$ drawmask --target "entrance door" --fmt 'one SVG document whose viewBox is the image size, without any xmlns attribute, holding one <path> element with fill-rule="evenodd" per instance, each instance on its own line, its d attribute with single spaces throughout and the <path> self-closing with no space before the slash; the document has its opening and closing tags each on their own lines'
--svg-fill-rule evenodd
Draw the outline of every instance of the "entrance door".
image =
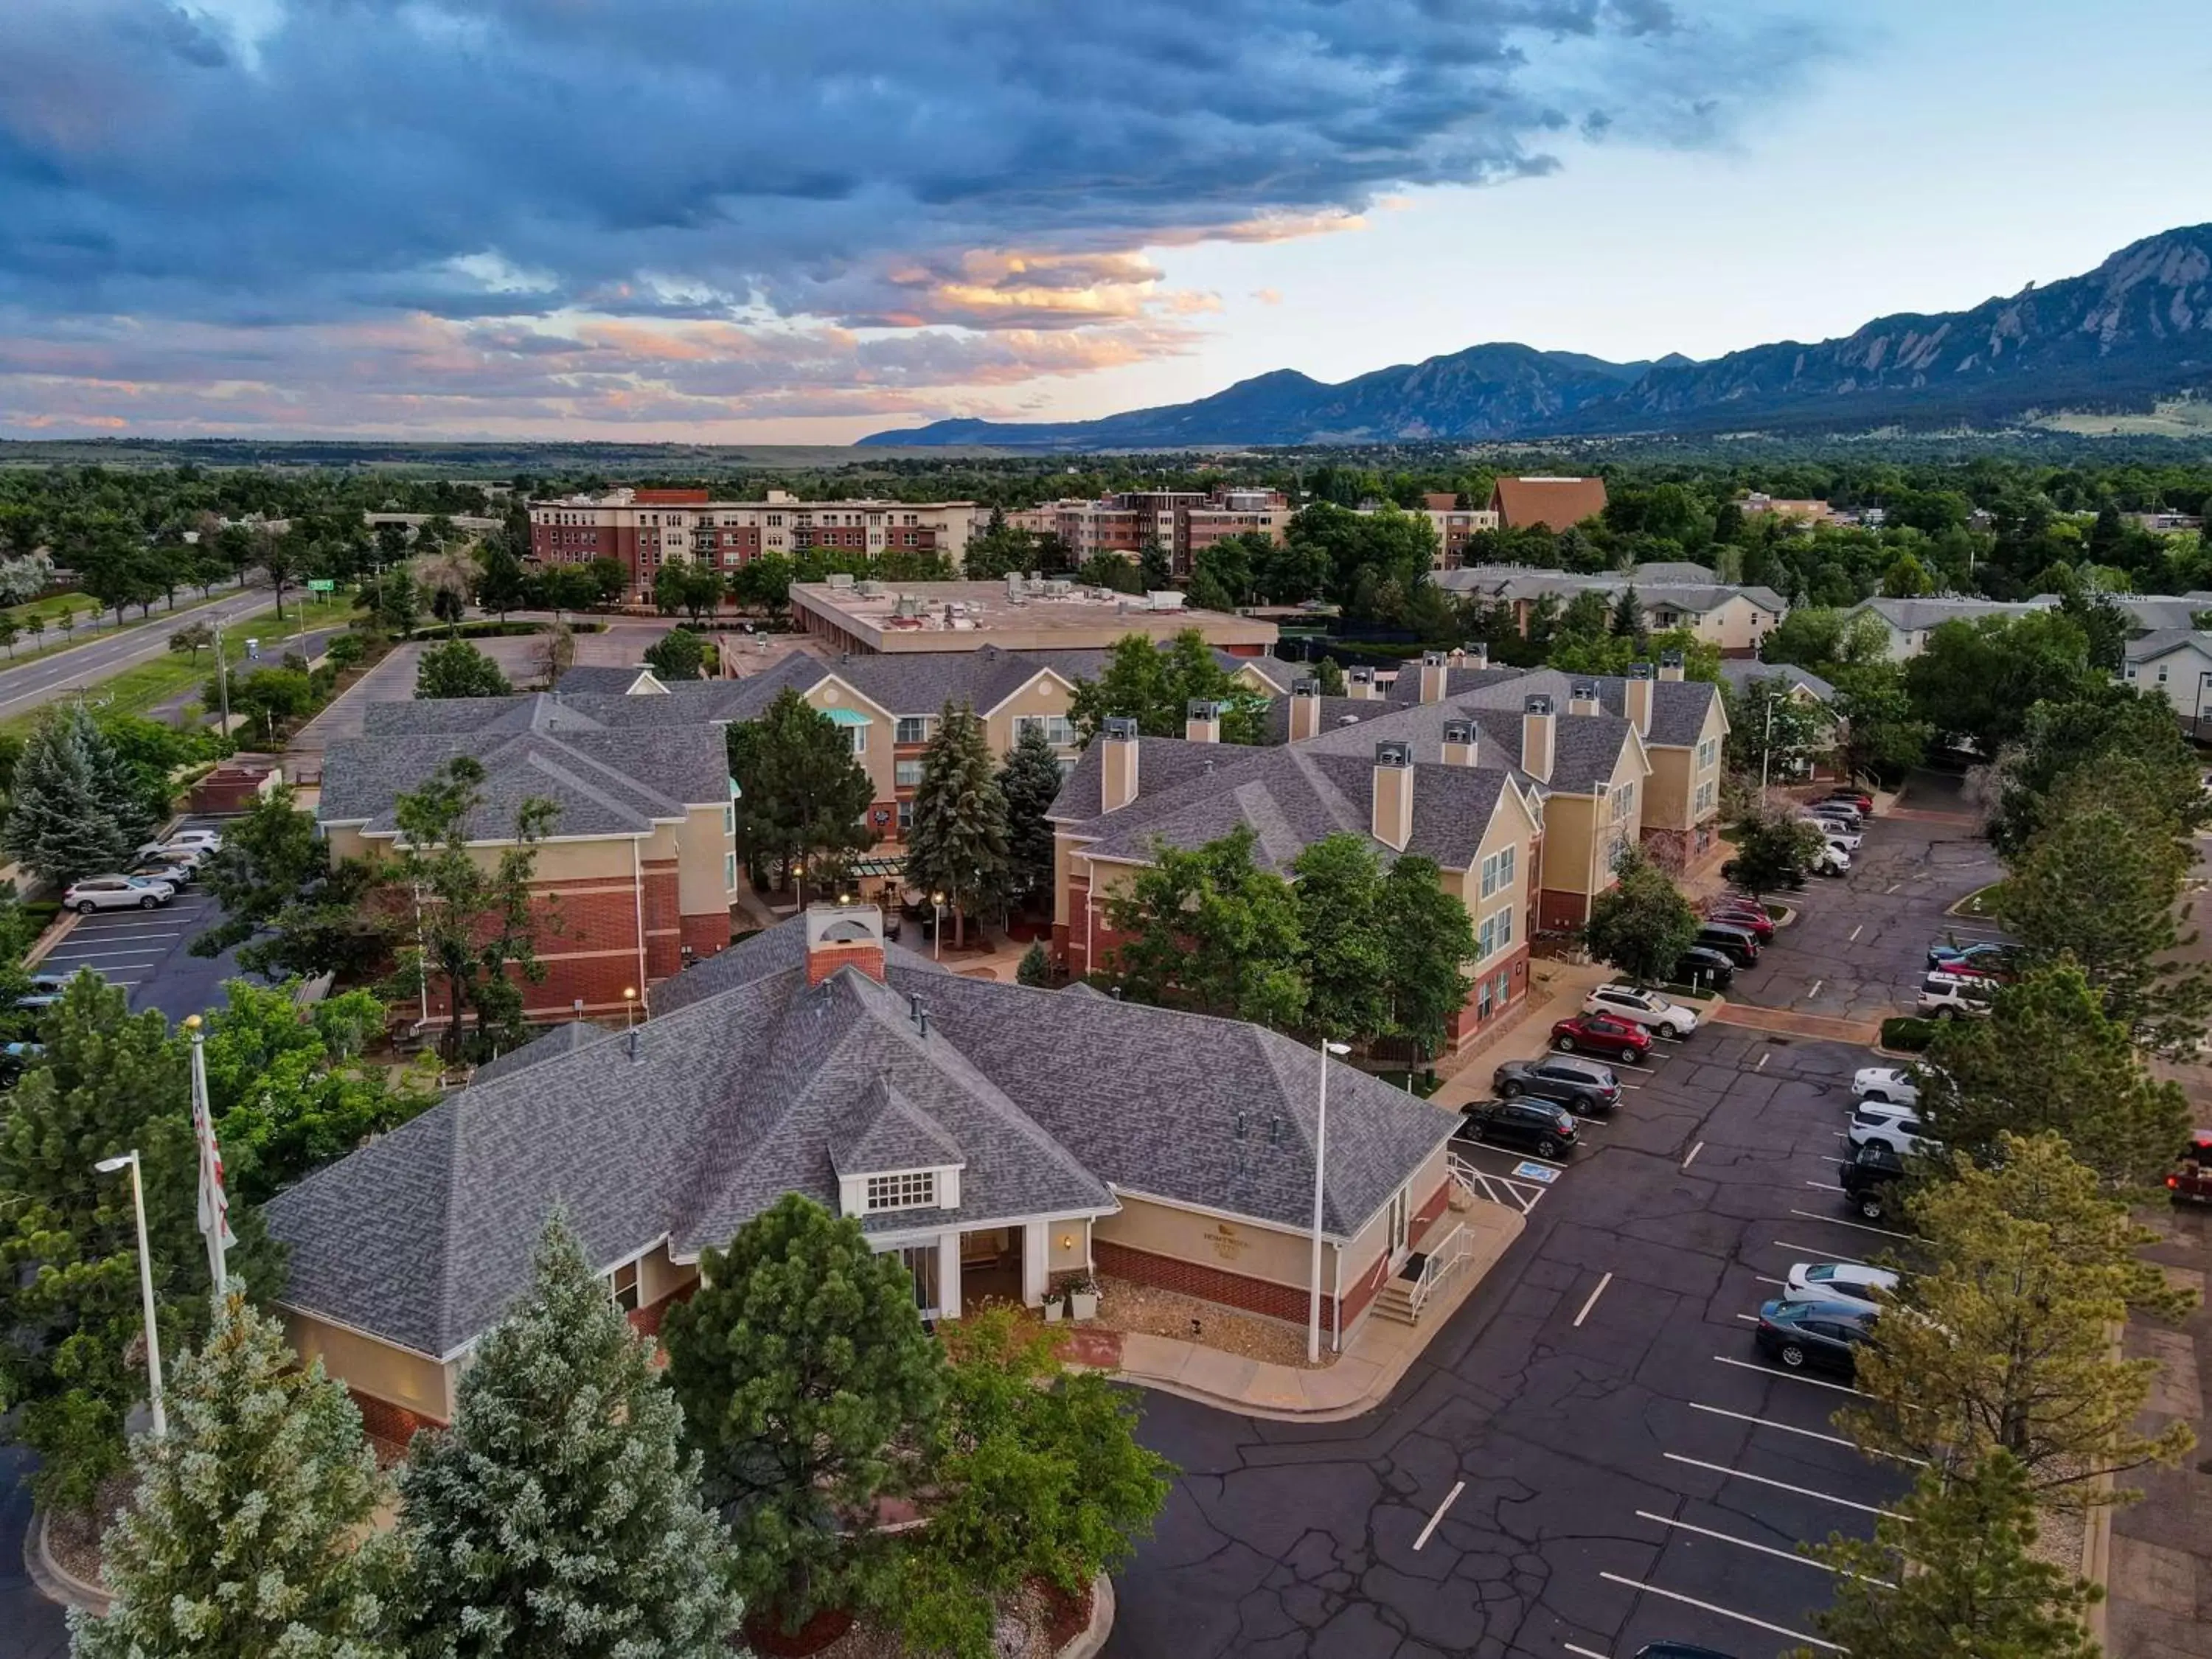
<svg viewBox="0 0 2212 1659">
<path fill-rule="evenodd" d="M 1401 1188 L 1390 1199 L 1388 1212 L 1390 1260 L 1394 1266 L 1403 1260 L 1408 1252 L 1410 1214 L 1410 1188 Z"/>
<path fill-rule="evenodd" d="M 939 1245 L 932 1243 L 902 1248 L 897 1252 L 910 1273 L 916 1305 L 923 1318 L 933 1319 L 942 1317 L 939 1288 Z"/>
</svg>

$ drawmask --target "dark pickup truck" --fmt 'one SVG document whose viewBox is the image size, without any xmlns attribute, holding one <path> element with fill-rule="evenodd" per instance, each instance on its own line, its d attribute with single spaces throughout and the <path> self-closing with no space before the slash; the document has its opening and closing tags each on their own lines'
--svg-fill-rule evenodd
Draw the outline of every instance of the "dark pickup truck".
<svg viewBox="0 0 2212 1659">
<path fill-rule="evenodd" d="M 1867 1222 L 1881 1222 L 1894 1210 L 1897 1186 L 1904 1178 L 1905 1166 L 1898 1153 L 1885 1143 L 1870 1141 L 1857 1147 L 1852 1160 L 1842 1167 L 1840 1180 L 1850 1207 Z"/>
</svg>

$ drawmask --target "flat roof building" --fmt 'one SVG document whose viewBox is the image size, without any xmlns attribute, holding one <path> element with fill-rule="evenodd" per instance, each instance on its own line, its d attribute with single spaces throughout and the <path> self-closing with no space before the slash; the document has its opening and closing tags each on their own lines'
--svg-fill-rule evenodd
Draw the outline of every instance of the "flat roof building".
<svg viewBox="0 0 2212 1659">
<path fill-rule="evenodd" d="M 1133 596 L 1060 578 L 1036 582 L 1012 574 L 1003 581 L 890 583 L 834 578 L 829 582 L 793 584 L 789 595 L 793 619 L 800 628 L 850 653 L 972 651 L 988 644 L 1014 651 L 1109 647 L 1132 633 L 1163 641 L 1194 629 L 1210 645 L 1237 655 L 1259 655 L 1273 646 L 1279 632 L 1273 622 L 1188 607 L 1179 591 Z"/>
</svg>

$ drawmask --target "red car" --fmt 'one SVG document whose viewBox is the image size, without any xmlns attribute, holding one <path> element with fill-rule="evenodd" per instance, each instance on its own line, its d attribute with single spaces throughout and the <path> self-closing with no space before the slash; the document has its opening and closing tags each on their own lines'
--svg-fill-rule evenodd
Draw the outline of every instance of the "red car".
<svg viewBox="0 0 2212 1659">
<path fill-rule="evenodd" d="M 1775 932 L 1774 921 L 1762 908 L 1748 904 L 1735 904 L 1722 902 L 1709 907 L 1706 915 L 1708 920 L 1741 927 L 1752 933 L 1762 945 L 1771 942 Z"/>
<path fill-rule="evenodd" d="M 1863 817 L 1872 814 L 1874 804 L 1873 797 L 1864 793 L 1845 788 L 1838 788 L 1830 792 L 1823 799 L 1846 802 L 1853 805 Z"/>
<path fill-rule="evenodd" d="M 1608 1054 L 1625 1063 L 1632 1063 L 1648 1054 L 1653 1042 L 1650 1033 L 1641 1026 L 1601 1014 L 1583 1013 L 1558 1021 L 1552 1029 L 1553 1047 L 1562 1052 Z"/>
</svg>

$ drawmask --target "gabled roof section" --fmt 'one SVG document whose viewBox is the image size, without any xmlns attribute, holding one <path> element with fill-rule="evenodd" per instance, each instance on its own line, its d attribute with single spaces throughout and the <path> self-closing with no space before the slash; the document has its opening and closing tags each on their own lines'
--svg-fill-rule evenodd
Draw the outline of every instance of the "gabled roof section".
<svg viewBox="0 0 2212 1659">
<path fill-rule="evenodd" d="M 564 696 L 589 695 L 665 695 L 668 688 L 647 665 L 581 665 L 568 668 L 556 683 L 556 689 Z"/>
<path fill-rule="evenodd" d="M 1181 738 L 1141 737 L 1137 739 L 1139 799 L 1148 794 L 1158 794 L 1255 751 L 1243 745 L 1193 742 Z M 1085 745 L 1047 816 L 1051 822 L 1073 825 L 1086 823 L 1100 816 L 1103 742 L 1096 739 Z"/>
<path fill-rule="evenodd" d="M 2156 660 L 2186 648 L 2193 647 L 2201 654 L 2212 655 L 2212 633 L 2185 629 L 2158 629 L 2130 641 L 2124 647 L 2124 658 L 2126 662 L 2138 665 Z"/>
<path fill-rule="evenodd" d="M 861 1094 L 845 1120 L 829 1137 L 829 1151 L 833 1169 L 841 1176 L 959 1165 L 964 1161 L 960 1147 L 941 1127 L 921 1111 L 886 1079 L 879 1079 Z"/>
<path fill-rule="evenodd" d="M 1765 663 L 1751 659 L 1732 659 L 1722 661 L 1720 671 L 1723 682 L 1742 692 L 1755 683 L 1774 679 L 1790 688 L 1802 690 L 1823 702 L 1832 702 L 1837 694 L 1835 687 L 1823 678 L 1794 665 Z"/>
</svg>

